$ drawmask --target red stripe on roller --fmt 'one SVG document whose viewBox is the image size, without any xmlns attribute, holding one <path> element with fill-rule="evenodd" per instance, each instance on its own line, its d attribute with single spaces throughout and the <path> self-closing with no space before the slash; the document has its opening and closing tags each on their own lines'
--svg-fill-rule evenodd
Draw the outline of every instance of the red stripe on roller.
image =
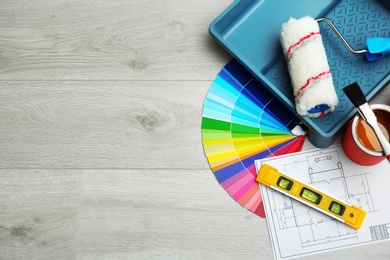
<svg viewBox="0 0 390 260">
<path fill-rule="evenodd" d="M 310 84 L 313 81 L 319 80 L 322 77 L 331 73 L 329 69 L 328 71 L 322 72 L 316 76 L 308 78 L 306 82 L 297 92 L 294 97 L 295 100 L 298 99 L 298 98 L 302 93 Z"/>
<path fill-rule="evenodd" d="M 389 160 L 390 160 L 390 154 L 385 157 Z"/>
<path fill-rule="evenodd" d="M 324 111 L 322 111 L 320 115 L 317 117 L 322 118 L 324 115 L 325 117 L 326 112 Z"/>
<path fill-rule="evenodd" d="M 320 34 L 319 30 L 318 32 L 312 32 L 309 34 L 301 38 L 300 39 L 298 42 L 290 46 L 287 52 L 286 53 L 286 60 L 289 60 L 290 57 L 289 56 L 292 51 L 292 49 L 297 47 L 302 44 L 306 41 L 312 37 L 316 35 L 319 35 Z"/>
</svg>

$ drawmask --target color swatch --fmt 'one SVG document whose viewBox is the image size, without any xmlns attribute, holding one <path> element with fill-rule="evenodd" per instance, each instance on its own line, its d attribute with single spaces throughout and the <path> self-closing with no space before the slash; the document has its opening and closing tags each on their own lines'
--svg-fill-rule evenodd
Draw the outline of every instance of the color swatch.
<svg viewBox="0 0 390 260">
<path fill-rule="evenodd" d="M 259 186 L 255 179 L 257 175 L 254 163 L 257 159 L 285 154 L 300 151 L 305 139 L 299 120 L 286 108 L 258 81 L 241 65 L 233 58 L 220 72 L 212 84 L 205 98 L 202 116 L 202 139 L 204 150 L 210 166 L 219 183 L 231 196 L 235 200 L 244 207 L 261 217 L 265 217 Z"/>
</svg>

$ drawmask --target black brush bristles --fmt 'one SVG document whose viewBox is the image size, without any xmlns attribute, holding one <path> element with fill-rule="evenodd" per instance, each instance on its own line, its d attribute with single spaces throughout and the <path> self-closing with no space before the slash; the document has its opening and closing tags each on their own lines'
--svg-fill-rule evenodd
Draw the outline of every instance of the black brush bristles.
<svg viewBox="0 0 390 260">
<path fill-rule="evenodd" d="M 365 96 L 357 82 L 354 83 L 348 86 L 343 89 L 344 92 L 354 105 L 357 108 L 365 103 L 367 103 L 366 97 Z"/>
</svg>

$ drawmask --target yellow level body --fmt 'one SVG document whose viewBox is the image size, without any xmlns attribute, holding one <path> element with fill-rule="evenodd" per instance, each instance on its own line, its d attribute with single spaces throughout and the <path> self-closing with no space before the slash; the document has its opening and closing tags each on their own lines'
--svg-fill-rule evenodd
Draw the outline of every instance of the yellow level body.
<svg viewBox="0 0 390 260">
<path fill-rule="evenodd" d="M 263 164 L 256 179 L 259 183 L 263 184 L 284 194 L 322 212 L 356 229 L 359 229 L 366 215 L 366 212 L 358 207 L 345 202 L 324 193 L 308 185 L 294 179 L 281 173 L 275 168 L 267 164 Z"/>
</svg>

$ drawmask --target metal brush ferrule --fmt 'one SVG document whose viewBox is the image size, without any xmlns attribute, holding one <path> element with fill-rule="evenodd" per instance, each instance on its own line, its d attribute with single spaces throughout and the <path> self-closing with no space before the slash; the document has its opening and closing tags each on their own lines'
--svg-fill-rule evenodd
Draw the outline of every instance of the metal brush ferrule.
<svg viewBox="0 0 390 260">
<path fill-rule="evenodd" d="M 369 105 L 368 103 L 364 103 L 363 105 L 359 106 L 359 107 L 358 111 L 361 116 L 366 121 L 371 125 L 370 122 L 375 124 L 377 123 L 377 119 L 373 111 Z"/>
<path fill-rule="evenodd" d="M 373 111 L 367 102 L 360 106 L 358 110 L 360 114 L 365 120 L 367 123 L 373 130 L 382 148 L 384 156 L 388 156 L 390 153 L 390 145 L 388 141 L 381 130 L 378 124 L 377 119 Z"/>
</svg>

